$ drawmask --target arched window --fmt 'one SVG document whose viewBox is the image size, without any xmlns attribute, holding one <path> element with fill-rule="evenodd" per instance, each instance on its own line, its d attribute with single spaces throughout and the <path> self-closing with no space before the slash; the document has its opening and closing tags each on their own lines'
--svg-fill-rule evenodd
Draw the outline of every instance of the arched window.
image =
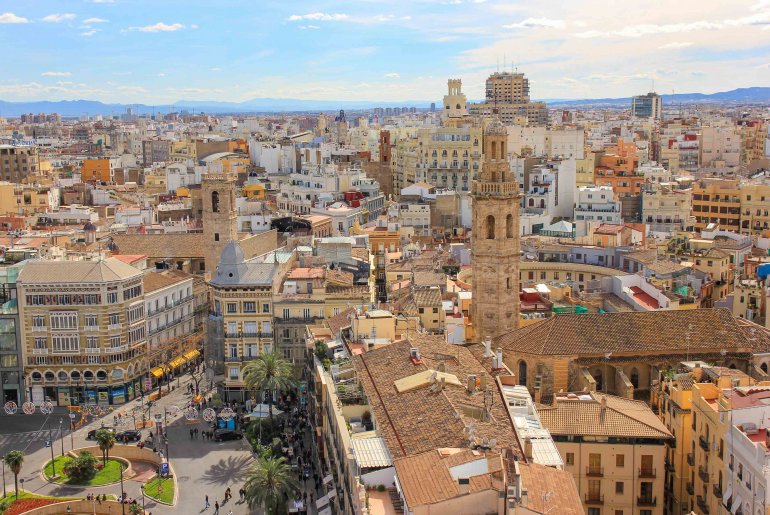
<svg viewBox="0 0 770 515">
<path fill-rule="evenodd" d="M 540 206 L 541 208 L 545 208 L 545 203 L 544 199 L 540 199 Z"/>
<path fill-rule="evenodd" d="M 518 366 L 519 381 L 519 385 L 526 386 L 527 382 L 527 364 L 524 360 L 520 360 Z"/>
<path fill-rule="evenodd" d="M 492 215 L 488 215 L 487 218 L 487 239 L 495 239 L 495 217 Z"/>
<path fill-rule="evenodd" d="M 213 191 L 211 195 L 212 208 L 212 212 L 216 213 L 219 212 L 219 195 L 217 191 Z"/>
<path fill-rule="evenodd" d="M 512 214 L 508 214 L 506 217 L 506 237 L 509 238 L 513 238 L 514 236 L 513 218 Z"/>
<path fill-rule="evenodd" d="M 492 141 L 491 144 L 491 159 L 495 159 L 497 154 L 497 143 L 496 141 Z"/>
<path fill-rule="evenodd" d="M 632 368 L 630 376 L 630 380 L 634 388 L 638 388 L 639 386 L 639 376 L 638 371 L 636 368 Z"/>
<path fill-rule="evenodd" d="M 501 142 L 500 147 L 500 159 L 505 159 L 505 142 Z"/>
<path fill-rule="evenodd" d="M 766 373 L 768 373 L 768 367 L 767 363 L 762 363 L 760 366 L 761 370 Z"/>
<path fill-rule="evenodd" d="M 506 278 L 506 287 L 509 291 L 511 288 L 511 280 L 510 278 Z"/>
<path fill-rule="evenodd" d="M 534 200 L 535 199 L 531 198 L 529 200 L 529 207 L 534 207 Z"/>
<path fill-rule="evenodd" d="M 601 370 L 595 370 L 593 376 L 596 383 L 596 391 L 598 392 L 603 390 L 604 385 L 603 378 L 604 380 L 603 375 Z"/>
</svg>

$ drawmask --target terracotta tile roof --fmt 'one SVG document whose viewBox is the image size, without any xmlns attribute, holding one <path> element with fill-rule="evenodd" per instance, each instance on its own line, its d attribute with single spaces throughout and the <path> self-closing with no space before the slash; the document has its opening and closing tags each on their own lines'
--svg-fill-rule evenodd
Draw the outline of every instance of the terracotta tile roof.
<svg viewBox="0 0 770 515">
<path fill-rule="evenodd" d="M 647 270 L 657 275 L 664 275 L 673 274 L 684 271 L 690 267 L 682 264 L 669 261 L 662 260 L 660 261 L 654 262 L 647 265 Z"/>
<path fill-rule="evenodd" d="M 368 262 L 370 258 L 370 255 L 368 249 L 360 247 L 353 247 L 351 250 L 351 257 Z"/>
<path fill-rule="evenodd" d="M 579 435 L 654 438 L 672 438 L 671 434 L 660 420 L 643 401 L 636 401 L 610 395 L 593 394 L 591 400 L 582 400 L 576 395 L 572 398 L 557 396 L 556 406 L 541 406 L 538 410 L 542 424 L 554 435 Z M 607 404 L 603 413 L 599 399 L 603 396 L 606 400 Z M 581 396 L 590 394 L 577 394 Z"/>
<path fill-rule="evenodd" d="M 620 225 L 614 224 L 601 224 L 594 232 L 594 234 L 612 235 L 621 233 L 625 226 L 621 224 Z"/>
<path fill-rule="evenodd" d="M 446 287 L 446 276 L 444 273 L 429 271 L 414 271 L 414 282 L 415 286 L 435 286 Z"/>
<path fill-rule="evenodd" d="M 521 456 L 520 446 L 501 394 L 491 376 L 487 383 L 492 395 L 491 418 L 487 421 L 472 415 L 484 411 L 484 394 L 469 394 L 465 387 L 447 383 L 443 390 L 434 392 L 429 386 L 398 392 L 393 382 L 427 370 L 438 370 L 440 362 L 444 364 L 447 373 L 455 375 L 464 386 L 469 374 L 481 374 L 486 368 L 464 347 L 446 344 L 440 335 L 410 335 L 410 341 L 397 342 L 354 358 L 359 380 L 364 388 L 379 428 L 394 458 L 412 455 L 442 447 L 469 448 L 468 426 L 472 426 L 472 436 L 475 443 L 495 439 L 493 450 L 512 447 L 517 456 Z M 410 359 L 410 347 L 419 348 L 422 361 L 416 364 Z"/>
<path fill-rule="evenodd" d="M 290 270 L 288 274 L 288 279 L 323 279 L 325 270 L 322 268 L 303 268 L 299 267 Z"/>
<path fill-rule="evenodd" d="M 164 270 L 162 271 L 152 271 L 145 273 L 143 281 L 145 293 L 149 293 L 174 284 L 185 281 L 192 278 L 192 275 L 178 270 Z"/>
<path fill-rule="evenodd" d="M 33 260 L 27 263 L 19 274 L 18 280 L 19 284 L 25 284 L 74 283 L 92 283 L 122 281 L 142 276 L 142 271 L 113 257 L 98 261 L 69 261 Z"/>
<path fill-rule="evenodd" d="M 546 466 L 532 463 L 517 462 L 523 485 L 528 491 L 527 508 L 535 513 L 549 513 L 561 515 L 581 515 L 585 513 L 580 496 L 571 473 Z"/>
<path fill-rule="evenodd" d="M 181 234 L 113 234 L 112 239 L 117 245 L 121 254 L 143 254 L 151 258 L 204 258 L 204 241 L 202 233 L 185 233 Z"/>
<path fill-rule="evenodd" d="M 394 465 L 407 505 L 411 508 L 442 502 L 461 496 L 459 482 L 453 478 L 450 469 L 455 466 L 479 460 L 487 460 L 487 472 L 469 477 L 469 493 L 487 490 L 505 491 L 502 457 L 499 453 L 486 454 L 477 451 L 449 449 L 438 449 L 395 460 Z"/>
<path fill-rule="evenodd" d="M 325 320 L 325 324 L 329 329 L 333 337 L 336 338 L 338 333 L 343 329 L 351 327 L 350 315 L 356 313 L 356 309 L 351 307 L 341 311 L 341 312 L 334 316 Z"/>
<path fill-rule="evenodd" d="M 657 250 L 640 250 L 628 253 L 623 256 L 624 257 L 639 262 L 643 264 L 650 264 L 656 261 L 657 254 Z"/>
<path fill-rule="evenodd" d="M 705 352 L 712 353 L 724 349 L 730 352 L 748 352 L 770 349 L 770 337 L 763 337 L 757 328 L 746 328 L 726 309 L 699 309 L 695 310 L 682 310 L 570 315 L 561 315 L 511 332 L 496 338 L 494 345 L 515 353 L 571 356 L 575 355 L 602 356 L 609 351 L 618 354 L 658 353 L 667 355 Z M 756 337 L 752 340 L 747 337 L 746 331 L 752 330 Z"/>
<path fill-rule="evenodd" d="M 352 286 L 354 278 L 353 273 L 340 270 L 327 269 L 326 272 L 326 278 L 327 284 L 332 284 L 340 286 Z"/>
<path fill-rule="evenodd" d="M 442 298 L 440 289 L 436 288 L 415 288 L 413 294 L 415 306 L 422 307 L 428 306 L 431 307 L 442 306 Z"/>
</svg>

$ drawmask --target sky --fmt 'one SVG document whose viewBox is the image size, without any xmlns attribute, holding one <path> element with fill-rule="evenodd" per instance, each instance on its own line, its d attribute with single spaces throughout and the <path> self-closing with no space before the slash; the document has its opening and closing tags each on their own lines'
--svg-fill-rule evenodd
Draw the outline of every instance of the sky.
<svg viewBox="0 0 770 515">
<path fill-rule="evenodd" d="M 406 101 L 441 101 L 448 78 L 462 78 L 464 91 L 471 100 L 483 98 L 484 80 L 493 71 L 516 68 L 528 76 L 534 99 L 623 97 L 655 90 L 661 93 L 716 92 L 742 87 L 770 85 L 770 0 L 397 0 L 313 1 L 291 0 L 0 0 L 0 47 L 5 49 L 0 70 L 0 100 L 13 101 L 85 99 L 125 103 L 168 104 L 182 100 L 211 100 L 237 102 L 260 97 L 326 100 Z"/>
</svg>

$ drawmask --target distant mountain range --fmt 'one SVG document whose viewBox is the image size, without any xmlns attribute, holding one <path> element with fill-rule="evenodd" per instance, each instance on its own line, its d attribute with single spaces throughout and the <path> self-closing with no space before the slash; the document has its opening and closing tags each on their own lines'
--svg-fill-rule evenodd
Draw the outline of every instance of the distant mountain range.
<svg viewBox="0 0 770 515">
<path fill-rule="evenodd" d="M 108 104 L 91 100 L 44 101 L 22 102 L 9 102 L 0 100 L 0 117 L 16 117 L 26 113 L 57 113 L 66 117 L 76 117 L 84 115 L 120 115 L 126 113 L 127 108 L 132 108 L 136 114 L 147 114 L 186 111 L 198 113 L 202 112 L 214 114 L 241 113 L 315 112 L 322 111 L 331 112 L 339 110 L 364 110 L 376 107 L 407 107 L 430 108 L 431 101 L 378 102 L 374 101 L 335 101 L 267 98 L 257 98 L 241 102 L 191 101 L 178 101 L 171 105 L 121 104 Z M 669 95 L 663 94 L 664 105 L 708 103 L 712 104 L 725 103 L 770 104 L 770 87 L 748 87 L 710 94 L 690 93 Z M 620 98 L 578 99 L 543 99 L 552 107 L 628 107 L 631 101 L 630 97 Z M 436 101 L 437 106 L 441 105 L 441 101 Z"/>
</svg>

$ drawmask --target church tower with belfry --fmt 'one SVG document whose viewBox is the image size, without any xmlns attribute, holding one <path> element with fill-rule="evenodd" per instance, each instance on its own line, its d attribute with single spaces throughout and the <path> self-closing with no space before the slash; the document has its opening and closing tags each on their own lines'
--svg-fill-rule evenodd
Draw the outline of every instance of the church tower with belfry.
<svg viewBox="0 0 770 515">
<path fill-rule="evenodd" d="M 518 183 L 512 173 L 507 158 L 507 131 L 500 121 L 496 119 L 487 124 L 483 133 L 483 166 L 478 178 L 472 185 L 473 215 L 473 224 L 471 241 L 473 285 L 472 316 L 475 341 L 483 341 L 488 336 L 493 338 L 516 329 L 519 324 L 519 262 L 520 258 L 519 199 Z"/>
<path fill-rule="evenodd" d="M 201 190 L 203 210 L 202 216 L 204 248 L 205 276 L 210 277 L 214 276 L 223 249 L 231 241 L 238 241 L 236 202 L 236 179 L 234 174 L 218 171 L 204 174 L 201 183 Z"/>
</svg>

